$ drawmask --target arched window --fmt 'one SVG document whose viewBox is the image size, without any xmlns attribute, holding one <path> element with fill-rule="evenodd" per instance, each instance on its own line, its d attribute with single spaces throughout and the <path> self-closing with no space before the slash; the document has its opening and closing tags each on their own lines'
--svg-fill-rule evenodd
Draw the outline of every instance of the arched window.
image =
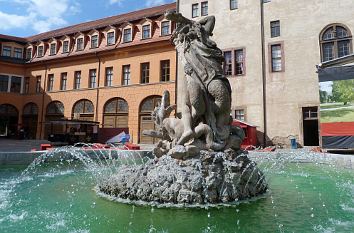
<svg viewBox="0 0 354 233">
<path fill-rule="evenodd" d="M 145 144 L 152 144 L 156 142 L 154 138 L 146 136 L 144 136 L 142 132 L 145 130 L 151 130 L 155 129 L 155 125 L 153 119 L 151 115 L 157 105 L 158 106 L 160 102 L 161 104 L 161 96 L 149 96 L 142 101 L 140 105 L 139 114 L 139 121 L 140 119 L 139 128 L 140 128 L 139 133 L 139 142 Z"/>
<path fill-rule="evenodd" d="M 38 119 L 38 106 L 34 103 L 27 103 L 24 107 L 23 109 L 22 122 L 24 130 L 24 138 L 30 139 L 34 139 L 36 138 Z"/>
<path fill-rule="evenodd" d="M 129 110 L 127 101 L 123 99 L 119 98 L 114 98 L 107 101 L 104 107 L 103 116 L 103 128 L 128 128 L 128 110 Z"/>
<path fill-rule="evenodd" d="M 73 119 L 89 121 L 93 121 L 94 115 L 94 108 L 93 103 L 89 100 L 84 99 L 76 102 L 73 107 L 72 116 Z"/>
<path fill-rule="evenodd" d="M 335 24 L 326 27 L 322 32 L 320 36 L 321 54 L 321 58 L 323 62 L 342 57 L 348 55 L 352 52 L 352 36 L 348 28 L 343 25 Z"/>
<path fill-rule="evenodd" d="M 18 111 L 16 107 L 12 105 L 8 104 L 3 104 L 1 105 L 0 106 L 0 136 L 6 136 L 15 137 L 17 132 L 18 120 Z"/>
<path fill-rule="evenodd" d="M 58 124 L 58 121 L 62 121 L 64 118 L 64 105 L 62 102 L 58 101 L 53 101 L 48 104 L 46 109 L 45 124 L 45 138 L 50 138 L 54 135 L 59 135 L 64 133 L 65 131 L 65 125 L 62 124 Z"/>
<path fill-rule="evenodd" d="M 23 115 L 38 115 L 38 106 L 34 103 L 28 103 L 24 106 L 23 111 Z"/>
<path fill-rule="evenodd" d="M 62 116 L 63 118 L 64 114 L 64 106 L 62 102 L 58 101 L 54 101 L 50 103 L 47 106 L 46 115 L 58 116 Z"/>
</svg>

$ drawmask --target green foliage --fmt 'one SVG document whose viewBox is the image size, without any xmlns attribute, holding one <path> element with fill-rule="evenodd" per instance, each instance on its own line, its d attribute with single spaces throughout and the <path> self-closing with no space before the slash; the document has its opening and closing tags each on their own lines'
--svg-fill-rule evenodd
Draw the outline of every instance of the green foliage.
<svg viewBox="0 0 354 233">
<path fill-rule="evenodd" d="M 325 91 L 320 90 L 320 102 L 323 103 L 327 103 L 328 102 L 328 98 L 329 96 L 327 92 Z"/>
<path fill-rule="evenodd" d="M 354 102 L 354 79 L 350 79 L 352 80 L 347 80 L 337 81 L 333 82 L 332 91 L 332 100 L 336 102 L 343 102 L 345 106 L 347 103 Z"/>
</svg>

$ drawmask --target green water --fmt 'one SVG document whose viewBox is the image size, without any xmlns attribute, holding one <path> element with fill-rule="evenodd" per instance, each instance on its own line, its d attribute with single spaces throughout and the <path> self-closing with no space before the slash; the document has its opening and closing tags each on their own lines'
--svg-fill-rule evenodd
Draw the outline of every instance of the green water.
<svg viewBox="0 0 354 233">
<path fill-rule="evenodd" d="M 22 232 L 70 232 L 74 233 L 93 232 L 103 233 L 114 232 L 166 232 L 170 233 L 201 232 L 311 232 L 354 232 L 354 174 L 353 170 L 338 169 L 327 165 L 303 164 L 297 164 L 287 163 L 278 168 L 272 168 L 267 164 L 261 164 L 269 181 L 270 192 L 262 198 L 248 203 L 241 203 L 232 207 L 226 207 L 202 209 L 183 208 L 179 209 L 154 208 L 146 206 L 136 206 L 112 202 L 97 196 L 93 188 L 95 184 L 95 180 L 90 173 L 81 166 L 58 166 L 53 165 L 42 167 L 26 176 L 19 176 L 25 167 L 0 167 L 0 232 Z"/>
</svg>

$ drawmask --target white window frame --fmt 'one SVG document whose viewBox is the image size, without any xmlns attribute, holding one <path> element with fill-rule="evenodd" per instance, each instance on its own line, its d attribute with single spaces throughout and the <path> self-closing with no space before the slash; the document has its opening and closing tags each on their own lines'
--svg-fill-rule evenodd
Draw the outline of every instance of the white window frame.
<svg viewBox="0 0 354 233">
<path fill-rule="evenodd" d="M 51 56 L 56 55 L 57 44 L 54 42 L 55 43 L 50 43 L 49 50 L 49 55 Z M 54 45 L 54 53 L 52 53 L 52 45 Z"/>
<path fill-rule="evenodd" d="M 95 33 L 91 35 L 90 38 L 90 48 L 93 49 L 99 48 L 99 42 L 100 38 L 98 33 Z M 93 45 L 93 41 L 92 38 L 94 37 L 97 36 L 97 40 L 95 48 Z"/>
<path fill-rule="evenodd" d="M 76 51 L 83 51 L 85 48 L 85 41 L 84 36 L 80 36 L 76 38 Z M 79 49 L 78 44 L 78 40 L 79 40 L 82 39 L 82 49 Z"/>
<path fill-rule="evenodd" d="M 62 53 L 69 53 L 70 49 L 70 40 L 63 40 L 62 45 L 63 49 L 62 47 Z M 66 41 L 68 43 L 67 47 L 67 51 L 64 50 L 65 46 L 64 45 Z"/>
<path fill-rule="evenodd" d="M 152 24 L 150 23 L 145 23 L 147 24 L 143 24 L 141 27 L 141 39 L 143 40 L 152 38 Z M 144 35 L 144 28 L 145 26 L 149 26 L 149 36 L 145 38 Z"/>
<path fill-rule="evenodd" d="M 116 42 L 116 32 L 114 30 L 111 30 L 107 31 L 106 35 L 107 39 L 106 37 L 106 42 L 107 46 L 110 46 L 115 44 Z M 113 33 L 113 43 L 109 43 L 109 37 L 107 36 L 111 33 Z"/>
<path fill-rule="evenodd" d="M 160 36 L 166 36 L 171 35 L 171 32 L 172 28 L 171 30 L 172 26 L 171 21 L 168 20 L 164 20 L 160 22 Z M 166 21 L 169 25 L 169 29 L 168 34 L 164 34 L 162 33 L 163 31 L 162 29 L 164 28 L 162 27 L 163 23 L 166 23 Z"/>
<path fill-rule="evenodd" d="M 123 36 L 122 41 L 124 43 L 128 43 L 133 41 L 133 28 L 131 26 L 123 28 L 122 33 L 122 38 Z M 125 40 L 125 32 L 126 30 L 130 30 L 130 38 L 129 40 Z"/>
</svg>

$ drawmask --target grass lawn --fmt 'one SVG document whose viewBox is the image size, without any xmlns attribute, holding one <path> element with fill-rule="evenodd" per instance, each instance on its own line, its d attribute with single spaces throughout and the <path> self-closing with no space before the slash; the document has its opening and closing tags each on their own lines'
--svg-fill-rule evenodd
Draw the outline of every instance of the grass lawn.
<svg viewBox="0 0 354 233">
<path fill-rule="evenodd" d="M 354 110 L 352 109 L 337 109 L 339 110 L 329 111 L 321 111 L 321 120 L 320 118 L 321 123 L 334 122 L 354 122 Z"/>
<path fill-rule="evenodd" d="M 349 106 L 353 104 L 344 105 L 344 103 L 341 103 L 337 102 L 335 103 L 328 103 L 322 104 L 320 105 L 320 109 L 330 109 L 335 108 Z"/>
</svg>

